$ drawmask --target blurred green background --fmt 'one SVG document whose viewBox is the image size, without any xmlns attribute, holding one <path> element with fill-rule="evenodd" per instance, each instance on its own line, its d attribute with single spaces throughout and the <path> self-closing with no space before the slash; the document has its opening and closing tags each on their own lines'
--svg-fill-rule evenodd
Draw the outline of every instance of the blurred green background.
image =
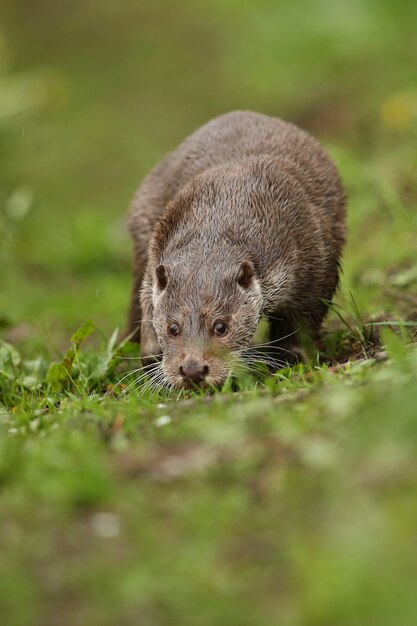
<svg viewBox="0 0 417 626">
<path fill-rule="evenodd" d="M 323 141 L 340 167 L 350 198 L 350 239 L 345 258 L 345 276 L 342 294 L 353 288 L 360 306 L 371 313 L 391 306 L 380 294 L 387 276 L 409 269 L 417 245 L 416 236 L 417 5 L 413 1 L 359 0 L 336 2 L 329 0 L 186 1 L 67 0 L 2 0 L 0 15 L 0 322 L 5 337 L 33 352 L 58 346 L 87 317 L 91 317 L 104 333 L 124 324 L 130 286 L 130 245 L 125 225 L 126 211 L 135 188 L 152 165 L 196 127 L 216 115 L 232 109 L 251 109 L 286 118 L 311 131 Z"/>
<path fill-rule="evenodd" d="M 349 197 L 349 236 L 338 302 L 352 320 L 351 290 L 362 315 L 417 320 L 417 2 L 401 0 L 185 1 L 152 0 L 0 0 L 0 336 L 18 347 L 20 353 L 0 341 L 0 626 L 413 626 L 417 612 L 417 415 L 417 356 L 408 333 L 382 335 L 389 360 L 382 363 L 369 357 L 385 356 L 367 342 L 360 315 L 346 326 L 329 321 L 329 356 L 340 360 L 338 341 L 352 362 L 332 365 L 314 362 L 279 372 L 262 387 L 238 394 L 227 393 L 177 402 L 136 391 L 119 399 L 120 370 L 108 380 L 104 364 L 112 362 L 113 346 L 80 352 L 62 386 L 54 387 L 47 377 L 48 366 L 83 321 L 89 317 L 107 338 L 116 326 L 123 327 L 130 293 L 130 244 L 126 227 L 127 206 L 138 184 L 153 164 L 201 123 L 230 109 L 251 109 L 286 118 L 313 132 L 327 147 L 339 166 Z"/>
</svg>

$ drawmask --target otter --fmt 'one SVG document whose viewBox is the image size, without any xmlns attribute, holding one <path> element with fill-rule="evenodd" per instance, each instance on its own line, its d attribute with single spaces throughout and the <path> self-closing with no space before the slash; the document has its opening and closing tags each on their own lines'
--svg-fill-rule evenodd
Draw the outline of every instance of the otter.
<svg viewBox="0 0 417 626">
<path fill-rule="evenodd" d="M 133 242 L 133 286 L 127 332 L 141 345 L 141 358 L 145 366 L 161 359 L 163 381 L 173 388 L 217 386 L 224 382 L 251 343 L 260 319 L 266 315 L 269 322 L 270 345 L 274 356 L 269 362 L 291 362 L 304 335 L 316 336 L 338 285 L 342 251 L 345 240 L 345 194 L 337 169 L 318 141 L 301 129 L 280 119 L 248 111 L 235 111 L 215 118 L 196 130 L 148 174 L 133 199 L 128 222 Z"/>
</svg>

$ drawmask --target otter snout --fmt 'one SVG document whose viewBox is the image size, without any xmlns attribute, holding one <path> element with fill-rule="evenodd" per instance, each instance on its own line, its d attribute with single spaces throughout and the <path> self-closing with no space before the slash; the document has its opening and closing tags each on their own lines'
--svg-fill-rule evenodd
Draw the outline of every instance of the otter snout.
<svg viewBox="0 0 417 626">
<path fill-rule="evenodd" d="M 200 385 L 204 382 L 206 378 L 209 373 L 209 368 L 207 364 L 198 362 L 193 360 L 189 360 L 179 367 L 179 372 L 184 382 L 187 386 L 194 385 Z"/>
</svg>

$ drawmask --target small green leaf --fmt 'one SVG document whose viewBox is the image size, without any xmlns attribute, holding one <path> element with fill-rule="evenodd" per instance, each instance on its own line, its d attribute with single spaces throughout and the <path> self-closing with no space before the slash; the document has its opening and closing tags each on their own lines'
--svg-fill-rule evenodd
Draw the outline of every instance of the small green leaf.
<svg viewBox="0 0 417 626">
<path fill-rule="evenodd" d="M 7 371 L 6 369 L 19 367 L 21 363 L 21 358 L 17 350 L 10 344 L 0 339 L 0 369 Z"/>
<path fill-rule="evenodd" d="M 75 332 L 71 338 L 71 342 L 75 345 L 77 349 L 82 341 L 92 334 L 91 333 L 94 331 L 94 325 L 92 320 L 86 320 L 79 329 Z"/>
<path fill-rule="evenodd" d="M 63 363 L 56 362 L 52 362 L 49 367 L 47 375 L 47 382 L 52 385 L 54 390 L 59 390 L 63 389 L 66 385 L 69 378 L 68 371 Z"/>
<path fill-rule="evenodd" d="M 406 356 L 408 352 L 406 345 L 402 338 L 392 331 L 384 327 L 381 331 L 381 336 L 383 344 L 390 357 L 391 358 L 396 361 L 402 361 Z"/>
<path fill-rule="evenodd" d="M 108 342 L 107 347 L 107 353 L 109 354 L 113 354 L 117 339 L 119 330 L 117 327 L 113 332 Z"/>
<path fill-rule="evenodd" d="M 32 375 L 27 375 L 22 378 L 21 384 L 27 389 L 32 390 L 39 389 L 41 386 L 41 384 L 36 376 Z"/>
</svg>

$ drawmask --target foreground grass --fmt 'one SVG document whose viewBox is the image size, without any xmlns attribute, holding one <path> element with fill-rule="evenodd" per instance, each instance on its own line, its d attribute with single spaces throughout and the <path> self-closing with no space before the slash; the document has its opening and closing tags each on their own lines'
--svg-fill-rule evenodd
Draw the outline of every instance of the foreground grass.
<svg viewBox="0 0 417 626">
<path fill-rule="evenodd" d="M 114 364 L 126 347 L 117 347 L 113 338 L 101 351 L 81 351 L 80 341 L 92 329 L 88 323 L 73 337 L 72 346 L 63 359 L 68 364 L 73 354 L 72 376 L 59 379 L 59 361 L 45 369 L 42 364 L 24 363 L 13 348 L 3 343 L 0 354 L 3 409 L 0 415 L 0 553 L 0 603 L 3 623 L 9 626 L 54 624 L 199 625 L 342 624 L 412 624 L 416 611 L 417 562 L 414 543 L 417 520 L 417 351 L 391 332 L 383 334 L 388 360 L 365 358 L 337 367 L 307 365 L 283 371 L 260 388 L 238 393 L 180 399 L 147 397 L 135 392 L 117 401 L 114 384 L 121 376 Z M 5 378 L 13 370 L 15 385 Z M 101 370 L 101 380 L 91 375 Z"/>
</svg>

